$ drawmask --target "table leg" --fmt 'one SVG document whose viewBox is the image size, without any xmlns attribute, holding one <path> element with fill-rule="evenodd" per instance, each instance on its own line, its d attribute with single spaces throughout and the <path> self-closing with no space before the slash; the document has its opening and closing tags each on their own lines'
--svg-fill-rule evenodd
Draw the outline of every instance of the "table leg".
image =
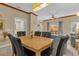
<svg viewBox="0 0 79 59">
<path fill-rule="evenodd" d="M 76 43 L 76 49 L 78 52 L 79 55 L 79 43 Z"/>
<path fill-rule="evenodd" d="M 79 53 L 79 43 L 78 45 L 78 55 Z"/>
<path fill-rule="evenodd" d="M 41 53 L 40 52 L 36 52 L 36 56 L 41 56 Z"/>
</svg>

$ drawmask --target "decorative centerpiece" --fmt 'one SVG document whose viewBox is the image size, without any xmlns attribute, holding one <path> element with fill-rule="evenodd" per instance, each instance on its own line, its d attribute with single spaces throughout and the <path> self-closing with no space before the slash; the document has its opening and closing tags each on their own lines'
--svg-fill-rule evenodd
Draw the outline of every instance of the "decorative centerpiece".
<svg viewBox="0 0 79 59">
<path fill-rule="evenodd" d="M 31 40 L 33 37 L 33 31 L 31 31 Z"/>
<path fill-rule="evenodd" d="M 3 36 L 5 40 L 7 36 L 7 32 L 3 32 Z"/>
<path fill-rule="evenodd" d="M 0 40 L 3 41 L 6 39 L 7 35 L 7 33 L 5 32 L 0 31 Z"/>
</svg>

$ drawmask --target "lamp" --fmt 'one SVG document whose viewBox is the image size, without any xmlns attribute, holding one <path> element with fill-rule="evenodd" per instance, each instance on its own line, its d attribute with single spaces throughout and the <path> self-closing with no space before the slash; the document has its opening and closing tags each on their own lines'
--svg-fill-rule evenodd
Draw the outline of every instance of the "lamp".
<svg viewBox="0 0 79 59">
<path fill-rule="evenodd" d="M 57 31 L 58 33 L 58 26 L 56 25 L 51 25 L 50 28 L 51 32 L 54 32 L 56 34 Z"/>
</svg>

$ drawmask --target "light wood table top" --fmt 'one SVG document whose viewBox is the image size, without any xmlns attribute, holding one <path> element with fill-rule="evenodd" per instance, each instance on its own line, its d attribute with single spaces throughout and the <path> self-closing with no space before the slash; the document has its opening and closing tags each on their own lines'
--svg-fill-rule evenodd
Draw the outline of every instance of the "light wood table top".
<svg viewBox="0 0 79 59">
<path fill-rule="evenodd" d="M 23 46 L 35 52 L 37 56 L 38 55 L 41 55 L 41 52 L 47 48 L 50 47 L 53 42 L 53 38 L 52 40 L 49 38 L 37 36 L 33 36 L 33 38 L 32 38 L 29 36 L 24 36 L 20 37 L 20 38 L 22 42 Z"/>
</svg>

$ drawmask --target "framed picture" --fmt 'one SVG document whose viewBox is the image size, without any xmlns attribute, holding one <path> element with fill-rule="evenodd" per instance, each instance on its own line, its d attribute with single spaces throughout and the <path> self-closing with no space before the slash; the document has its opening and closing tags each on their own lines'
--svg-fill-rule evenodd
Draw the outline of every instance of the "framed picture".
<svg viewBox="0 0 79 59">
<path fill-rule="evenodd" d="M 3 21 L 0 21 L 0 30 L 3 30 Z"/>
</svg>

